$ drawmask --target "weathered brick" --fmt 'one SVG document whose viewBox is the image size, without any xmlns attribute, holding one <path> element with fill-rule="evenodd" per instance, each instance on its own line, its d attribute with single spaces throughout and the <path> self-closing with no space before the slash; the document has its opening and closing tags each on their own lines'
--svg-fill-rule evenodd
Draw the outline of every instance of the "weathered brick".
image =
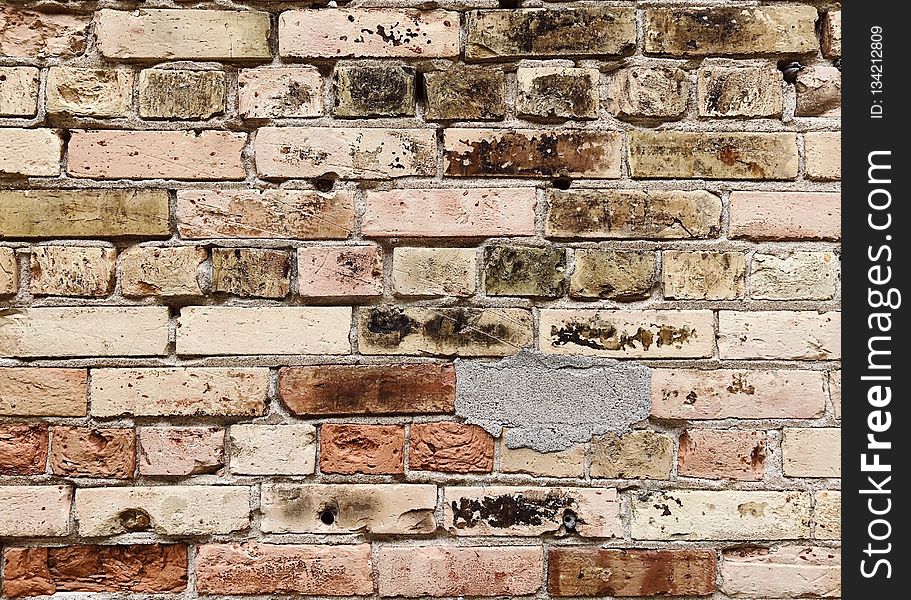
<svg viewBox="0 0 911 600">
<path fill-rule="evenodd" d="M 404 437 L 404 427 L 397 425 L 325 424 L 320 427 L 320 452 L 319 463 L 321 472 L 326 473 L 353 474 L 357 473 L 374 474 L 398 474 L 403 473 Z"/>
<path fill-rule="evenodd" d="M 600 356 L 616 358 L 698 358 L 711 356 L 714 351 L 714 319 L 711 311 L 664 310 L 596 310 L 542 309 L 540 313 L 540 332 L 539 347 L 544 353 L 557 354 Z"/>
<path fill-rule="evenodd" d="M 52 427 L 51 432 L 51 446 L 50 461 L 51 471 L 56 475 L 71 477 L 102 477 L 123 479 L 132 478 L 135 470 L 135 441 L 133 429 L 119 428 L 62 427 Z"/>
<path fill-rule="evenodd" d="M 758 431 L 730 430 L 689 429 L 680 437 L 678 456 L 678 476 L 695 477 L 710 479 L 729 479 L 753 481 L 762 481 L 764 474 L 764 464 L 766 452 L 765 433 Z"/>
<path fill-rule="evenodd" d="M 460 17 L 458 13 L 441 10 L 387 9 L 380 8 L 342 9 L 336 10 L 293 10 L 282 12 L 278 20 L 279 38 L 279 52 L 282 57 L 333 58 L 352 57 L 386 57 L 445 58 L 459 56 L 459 37 Z"/>
<path fill-rule="evenodd" d="M 621 56 L 632 54 L 635 48 L 636 36 L 635 11 L 631 8 L 608 8 L 587 7 L 574 9 L 527 9 L 471 11 L 467 13 L 465 59 L 472 60 L 556 56 Z"/>
<path fill-rule="evenodd" d="M 459 547 L 436 544 L 432 546 L 381 546 L 378 559 L 378 590 L 381 597 L 402 596 L 406 597 L 435 596 L 523 596 L 533 594 L 540 589 L 543 566 L 543 556 L 540 546 Z"/>
<path fill-rule="evenodd" d="M 307 424 L 271 425 L 249 424 L 231 425 L 230 433 L 231 449 L 230 467 L 232 474 L 257 475 L 308 475 L 314 473 L 316 457 L 316 427 Z"/>
<path fill-rule="evenodd" d="M 338 117 L 413 116 L 415 112 L 416 71 L 412 67 L 392 64 L 367 62 L 341 65 L 335 67 L 333 78 L 335 101 L 333 114 Z"/>
<path fill-rule="evenodd" d="M 434 71 L 423 74 L 426 102 L 424 118 L 429 121 L 463 120 L 496 121 L 505 118 L 505 75 L 502 70 L 477 67 L 452 67 L 444 71 Z"/>
<path fill-rule="evenodd" d="M 41 424 L 13 423 L 5 424 L 0 424 L 0 475 L 37 475 L 45 472 L 48 453 L 48 426 Z"/>
<path fill-rule="evenodd" d="M 674 443 L 670 437 L 648 430 L 639 430 L 620 435 L 610 433 L 593 439 L 589 472 L 592 477 L 634 479 L 668 479 L 673 466 Z"/>
<path fill-rule="evenodd" d="M 841 355 L 840 332 L 840 312 L 794 311 L 764 311 L 749 312 L 719 311 L 718 345 L 721 359 L 745 359 L 749 358 L 764 359 L 825 360 L 839 359 Z"/>
<path fill-rule="evenodd" d="M 270 66 L 240 70 L 238 76 L 238 113 L 245 118 L 267 119 L 293 117 L 314 117 L 322 114 L 323 83 L 321 75 L 316 67 L 304 65 Z"/>
<path fill-rule="evenodd" d="M 393 354 L 455 356 L 505 356 L 514 354 L 531 344 L 533 336 L 531 315 L 527 310 L 507 308 L 450 308 L 392 307 L 383 306 L 361 310 L 359 321 L 359 349 L 362 354 L 373 355 Z"/>
<path fill-rule="evenodd" d="M 36 115 L 39 89 L 39 70 L 33 67 L 16 66 L 12 67 L 0 67 L 0 116 L 29 117 Z"/>
<path fill-rule="evenodd" d="M 199 266 L 207 259 L 207 250 L 203 247 L 192 246 L 170 247 L 155 247 L 133 246 L 123 251 L 120 256 L 120 290 L 123 295 L 129 297 L 154 296 L 200 296 L 202 292 L 197 278 Z"/>
<path fill-rule="evenodd" d="M 250 488 L 241 486 L 193 486 L 174 485 L 170 486 L 78 488 L 75 493 L 74 514 L 80 536 L 97 537 L 146 531 L 168 536 L 192 536 L 226 534 L 247 529 L 250 518 Z"/>
<path fill-rule="evenodd" d="M 242 594 L 247 595 L 278 594 L 330 595 L 371 595 L 374 589 L 372 577 L 371 548 L 370 544 L 342 545 L 323 545 L 261 544 L 253 542 L 241 544 L 206 544 L 198 547 L 195 565 L 197 591 L 204 595 Z"/>
<path fill-rule="evenodd" d="M 413 470 L 420 470 L 453 473 L 488 473 L 493 470 L 494 458 L 494 438 L 478 426 L 450 422 L 417 423 L 411 426 L 410 433 L 409 468 Z"/>
<path fill-rule="evenodd" d="M 375 246 L 340 246 L 334 247 L 317 246 L 297 249 L 298 294 L 303 297 L 342 297 L 347 298 L 381 296 L 383 292 L 383 279 L 382 250 Z"/>
<path fill-rule="evenodd" d="M 178 321 L 177 353 L 181 355 L 320 354 L 349 354 L 351 350 L 349 335 L 351 324 L 351 307 L 298 307 L 286 306 L 266 307 L 196 306 L 181 309 Z"/>
<path fill-rule="evenodd" d="M 631 176 L 635 178 L 690 178 L 723 179 L 793 179 L 797 177 L 798 161 L 796 134 L 790 133 L 742 133 L 647 131 L 636 130 L 629 133 L 629 160 Z"/>
<path fill-rule="evenodd" d="M 0 356 L 27 357 L 134 356 L 162 356 L 167 353 L 168 335 L 168 309 L 164 307 L 49 307 L 16 309 L 8 314 L 0 314 Z"/>
<path fill-rule="evenodd" d="M 771 64 L 736 66 L 717 65 L 709 63 L 699 69 L 697 76 L 697 104 L 699 115 L 705 117 L 769 117 L 780 116 L 783 110 L 783 80 L 781 71 Z"/>
<path fill-rule="evenodd" d="M 594 119 L 598 117 L 600 101 L 600 73 L 597 69 L 558 67 L 533 67 L 529 68 L 519 68 L 516 75 L 518 87 L 516 102 L 516 114 L 534 119 Z"/>
<path fill-rule="evenodd" d="M 189 180 L 245 179 L 246 173 L 240 158 L 246 140 L 246 134 L 211 130 L 198 133 L 187 131 L 128 131 L 108 130 L 94 131 L 74 130 L 69 143 L 67 174 L 79 178 L 108 179 L 155 179 L 159 178 Z"/>
<path fill-rule="evenodd" d="M 825 409 L 824 373 L 816 371 L 778 370 L 739 370 L 653 369 L 652 374 L 652 416 L 660 419 L 693 420 L 737 418 L 745 419 L 788 418 L 809 419 L 821 416 Z"/>
<path fill-rule="evenodd" d="M 757 240 L 788 240 L 811 239 L 840 240 L 841 214 L 841 201 L 839 193 L 816 192 L 786 192 L 734 191 L 730 197 L 730 235 L 734 238 L 745 238 Z"/>
<path fill-rule="evenodd" d="M 182 237 L 189 239 L 223 238 L 345 239 L 351 235 L 354 219 L 354 200 L 349 192 L 326 194 L 311 191 L 270 189 L 261 191 L 251 190 L 178 190 L 176 214 L 178 231 Z"/>
<path fill-rule="evenodd" d="M 290 411 L 297 415 L 307 415 L 446 413 L 453 413 L 455 396 L 455 373 L 451 365 L 438 363 L 387 365 L 331 365 L 282 368 L 279 374 L 279 395 Z"/>
<path fill-rule="evenodd" d="M 15 295 L 19 288 L 19 268 L 15 248 L 0 247 L 0 295 Z"/>
<path fill-rule="evenodd" d="M 36 295 L 100 297 L 108 295 L 113 288 L 116 256 L 116 249 L 107 247 L 42 246 L 32 247 L 30 255 L 31 271 L 30 291 Z"/>
<path fill-rule="evenodd" d="M 620 501 L 615 488 L 523 487 L 486 486 L 482 487 L 445 487 L 444 492 L 443 513 L 444 527 L 457 536 L 538 536 L 555 533 L 567 533 L 567 519 L 572 523 L 571 531 L 581 536 L 601 538 L 622 537 L 623 533 L 620 511 Z"/>
<path fill-rule="evenodd" d="M 822 490 L 814 493 L 814 521 L 816 525 L 814 535 L 815 539 L 836 540 L 841 540 L 841 492 L 833 490 Z"/>
<path fill-rule="evenodd" d="M 463 189 L 368 191 L 366 195 L 366 209 L 361 226 L 362 234 L 369 237 L 477 237 L 534 235 L 536 194 L 533 188 L 489 188 L 485 189 Z"/>
<path fill-rule="evenodd" d="M 782 436 L 782 467 L 785 477 L 841 477 L 841 428 L 784 428 Z"/>
<path fill-rule="evenodd" d="M 752 259 L 750 277 L 750 296 L 755 299 L 786 300 L 826 300 L 834 297 L 839 276 L 839 260 L 833 252 L 792 251 L 785 254 L 755 254 Z"/>
<path fill-rule="evenodd" d="M 654 252 L 636 251 L 624 251 L 600 249 L 575 249 L 574 254 L 575 267 L 570 279 L 569 295 L 575 298 L 596 299 L 609 299 L 623 301 L 641 300 L 649 297 L 656 283 L 656 274 L 657 260 Z"/>
<path fill-rule="evenodd" d="M 137 433 L 138 467 L 141 476 L 171 476 L 180 477 L 199 474 L 218 473 L 225 464 L 224 454 L 225 432 L 220 428 L 196 427 L 139 427 Z"/>
<path fill-rule="evenodd" d="M 557 297 L 564 295 L 566 288 L 566 253 L 564 249 L 549 246 L 539 247 L 498 244 L 484 247 L 484 285 L 487 295 L 496 296 Z"/>
<path fill-rule="evenodd" d="M 219 10 L 182 9 L 140 9 L 132 11 L 100 10 L 95 14 L 95 31 L 98 49 L 104 57 L 113 59 L 224 60 L 271 59 L 268 41 L 270 30 L 269 14 L 264 12 Z"/>
<path fill-rule="evenodd" d="M 633 66 L 618 71 L 612 74 L 608 95 L 608 108 L 612 114 L 622 117 L 680 118 L 686 110 L 691 86 L 689 75 L 680 68 L 666 66 Z"/>
<path fill-rule="evenodd" d="M 263 486 L 261 508 L 263 515 L 261 530 L 270 533 L 295 533 L 338 534 L 351 533 L 379 535 L 390 534 L 424 534 L 433 532 L 436 528 L 434 513 L 437 502 L 437 489 L 435 485 L 393 484 L 346 484 L 275 484 Z"/>
<path fill-rule="evenodd" d="M 446 176 L 554 177 L 561 176 L 616 179 L 620 177 L 622 135 L 617 132 L 597 130 L 477 129 L 450 128 L 443 131 L 443 140 Z"/>
<path fill-rule="evenodd" d="M 841 179 L 841 132 L 811 132 L 804 134 L 806 173 L 807 178 L 815 180 L 831 181 Z"/>
<path fill-rule="evenodd" d="M 549 190 L 547 198 L 548 202 L 544 236 L 555 238 L 678 239 L 717 237 L 721 230 L 722 201 L 719 197 L 703 191 L 578 190 L 568 191 Z"/>
<path fill-rule="evenodd" d="M 70 15 L 21 10 L 11 6 L 0 7 L 0 56 L 38 59 L 50 57 L 71 58 L 83 53 L 86 47 L 86 39 L 91 17 L 86 15 Z"/>
<path fill-rule="evenodd" d="M 499 454 L 500 460 L 499 471 L 506 473 L 520 473 L 538 476 L 553 477 L 578 478 L 582 477 L 585 458 L 585 446 L 580 444 L 573 446 L 567 450 L 554 452 L 540 452 L 527 448 L 509 448 L 504 435 L 501 439 Z"/>
<path fill-rule="evenodd" d="M 0 513 L 0 537 L 53 537 L 69 535 L 70 530 L 69 517 L 72 498 L 71 487 L 64 485 L 44 485 L 40 486 L 20 485 L 0 486 L 0 506 L 5 507 Z M 8 571 L 4 577 L 9 578 Z"/>
<path fill-rule="evenodd" d="M 634 496 L 632 500 L 632 538 L 638 540 L 772 540 L 807 539 L 810 532 L 810 493 L 795 491 L 733 491 L 671 490 L 673 491 L 648 492 Z"/>
<path fill-rule="evenodd" d="M 168 209 L 168 195 L 166 191 L 156 190 L 100 190 L 18 190 L 0 191 L 0 235 L 11 238 L 40 238 L 79 237 L 106 238 L 124 236 L 169 236 Z"/>
<path fill-rule="evenodd" d="M 162 69 L 145 69 L 140 73 L 138 98 L 140 117 L 148 118 L 206 119 L 225 111 L 226 80 L 224 71 L 208 70 Z"/>
<path fill-rule="evenodd" d="M 652 596 L 705 596 L 714 593 L 717 565 L 716 553 L 712 550 L 637 550 L 563 547 L 549 549 L 547 581 L 548 592 L 554 596 L 609 596 L 613 597 Z"/>
<path fill-rule="evenodd" d="M 250 248 L 213 248 L 212 253 L 212 291 L 246 297 L 282 298 L 290 292 L 290 272 L 291 268 L 290 257 L 288 251 Z"/>
<path fill-rule="evenodd" d="M 255 142 L 256 165 L 258 174 L 267 179 L 315 178 L 334 176 L 344 179 L 383 179 L 410 176 L 431 176 L 436 174 L 436 141 L 433 129 L 406 129 L 319 127 L 264 127 L 257 130 Z"/>
<path fill-rule="evenodd" d="M 743 597 L 796 598 L 817 597 L 836 598 L 841 596 L 841 549 L 806 546 L 781 546 L 776 548 L 736 549 L 724 551 L 721 566 L 721 591 L 732 597 Z"/>
<path fill-rule="evenodd" d="M 795 85 L 796 93 L 796 102 L 795 115 L 800 116 L 840 116 L 841 96 L 841 73 L 839 69 L 833 66 L 821 65 L 811 65 L 798 72 Z"/>
<path fill-rule="evenodd" d="M 825 57 L 833 60 L 840 58 L 842 53 L 841 48 L 841 10 L 828 10 L 825 14 L 822 20 L 822 32 L 821 41 L 822 51 Z"/>
<path fill-rule="evenodd" d="M 836 419 L 841 419 L 841 394 L 841 370 L 833 371 L 828 374 L 829 393 L 833 408 L 834 415 Z"/>
<path fill-rule="evenodd" d="M 746 55 L 778 55 L 816 53 L 819 47 L 815 33 L 816 7 L 792 4 L 757 7 L 714 6 L 706 8 L 650 8 L 645 11 L 644 32 L 646 53 L 676 56 Z"/>
<path fill-rule="evenodd" d="M 0 416 L 85 416 L 87 409 L 87 373 L 86 369 L 12 367 L 14 368 L 0 368 Z"/>
<path fill-rule="evenodd" d="M 43 128 L 39 129 L 4 128 L 0 130 L 0 176 L 43 177 L 50 177 L 59 175 L 61 171 L 60 163 L 63 149 L 63 142 L 57 130 Z"/>
<path fill-rule="evenodd" d="M 268 370 L 261 368 L 229 368 L 174 367 L 170 368 L 108 369 L 92 369 L 92 415 L 99 417 L 130 415 L 136 416 L 195 415 L 249 416 L 263 414 L 268 390 Z"/>
<path fill-rule="evenodd" d="M 125 117 L 131 113 L 133 103 L 132 92 L 134 76 L 132 72 L 124 69 L 100 69 L 57 66 L 49 68 L 47 78 L 46 103 L 47 112 L 53 114 L 65 113 L 71 115 L 97 117 Z"/>
<path fill-rule="evenodd" d="M 393 253 L 392 283 L 395 293 L 405 296 L 469 296 L 475 293 L 476 250 L 472 248 L 437 248 L 395 247 Z"/>
<path fill-rule="evenodd" d="M 663 281 L 665 297 L 675 299 L 720 300 L 743 299 L 746 274 L 746 261 L 745 254 L 740 252 L 705 252 L 665 251 L 662 256 L 663 260 Z"/>
</svg>

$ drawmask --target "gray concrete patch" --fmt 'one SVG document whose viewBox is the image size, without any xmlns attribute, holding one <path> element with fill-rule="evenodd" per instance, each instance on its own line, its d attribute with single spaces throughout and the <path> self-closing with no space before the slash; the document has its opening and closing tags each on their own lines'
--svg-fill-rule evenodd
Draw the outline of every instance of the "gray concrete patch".
<svg viewBox="0 0 911 600">
<path fill-rule="evenodd" d="M 496 362 L 460 359 L 455 361 L 457 378 L 456 395 L 456 414 L 468 423 L 479 425 L 496 437 L 506 428 L 506 446 L 512 448 L 527 447 L 544 453 L 564 450 L 575 444 L 588 441 L 594 436 L 610 432 L 621 433 L 629 430 L 631 425 L 647 418 L 650 412 L 650 369 L 639 364 L 614 360 L 542 355 L 528 350 Z"/>
</svg>

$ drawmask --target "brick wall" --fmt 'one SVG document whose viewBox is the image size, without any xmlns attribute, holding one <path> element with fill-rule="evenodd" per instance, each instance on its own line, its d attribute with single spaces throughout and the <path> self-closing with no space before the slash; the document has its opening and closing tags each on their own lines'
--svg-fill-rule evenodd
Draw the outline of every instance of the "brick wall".
<svg viewBox="0 0 911 600">
<path fill-rule="evenodd" d="M 840 11 L 835 2 L 356 0 L 349 2 L 102 2 L 0 2 L 0 593 L 5 598 L 72 592 L 177 593 L 188 597 L 287 594 L 311 596 L 690 597 L 774 599 L 839 596 Z"/>
</svg>

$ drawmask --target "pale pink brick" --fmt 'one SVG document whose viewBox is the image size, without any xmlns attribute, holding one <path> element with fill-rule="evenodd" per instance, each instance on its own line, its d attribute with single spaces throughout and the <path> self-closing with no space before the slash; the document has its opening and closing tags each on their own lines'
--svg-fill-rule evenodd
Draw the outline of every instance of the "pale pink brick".
<svg viewBox="0 0 911 600">
<path fill-rule="evenodd" d="M 841 214 L 841 199 L 839 193 L 821 192 L 786 192 L 738 191 L 732 193 L 730 199 L 730 235 L 734 238 L 745 238 L 759 240 L 785 240 L 811 239 L 840 240 Z"/>
<path fill-rule="evenodd" d="M 841 381 L 841 370 L 829 373 L 829 390 L 830 398 L 833 408 L 834 414 L 836 419 L 841 419 L 842 390 Z"/>
<path fill-rule="evenodd" d="M 241 116 L 248 118 L 266 119 L 288 117 L 314 117 L 322 114 L 323 92 L 323 81 L 319 70 L 312 66 L 269 66 L 253 69 L 241 69 L 238 75 L 238 111 Z"/>
<path fill-rule="evenodd" d="M 797 546 L 782 546 L 777 548 L 735 549 L 724 551 L 721 566 L 721 591 L 730 597 L 745 598 L 841 598 L 841 548 Z"/>
<path fill-rule="evenodd" d="M 62 154 L 63 142 L 57 130 L 45 129 L 0 128 L 0 175 L 45 177 L 58 176 L 61 171 L 60 163 Z"/>
<path fill-rule="evenodd" d="M 185 476 L 219 472 L 224 465 L 224 453 L 225 431 L 221 428 L 197 427 L 142 427 L 137 429 L 138 453 L 138 466 L 140 475 L 149 476 Z"/>
<path fill-rule="evenodd" d="M 298 294 L 304 297 L 366 297 L 383 295 L 383 285 L 382 253 L 377 246 L 342 246 L 334 247 L 319 246 L 297 249 L 298 273 Z"/>
<path fill-rule="evenodd" d="M 0 525 L 0 538 L 11 537 L 47 537 L 68 535 L 70 528 L 69 517 L 72 494 L 71 487 L 62 485 L 34 486 L 26 485 L 0 486 Z"/>
<path fill-rule="evenodd" d="M 80 54 L 85 50 L 87 33 L 91 20 L 90 16 L 39 12 L 22 10 L 9 6 L 0 7 L 0 56 L 6 56 L 33 59 L 50 57 L 71 58 Z"/>
<path fill-rule="evenodd" d="M 731 479 L 753 481 L 761 481 L 764 475 L 765 449 L 765 433 L 760 431 L 691 429 L 681 435 L 678 456 L 678 475 L 710 479 Z"/>
<path fill-rule="evenodd" d="M 794 311 L 719 311 L 718 353 L 722 359 L 785 359 L 808 360 L 833 360 L 841 357 L 840 320 L 842 316 L 838 312 Z"/>
</svg>

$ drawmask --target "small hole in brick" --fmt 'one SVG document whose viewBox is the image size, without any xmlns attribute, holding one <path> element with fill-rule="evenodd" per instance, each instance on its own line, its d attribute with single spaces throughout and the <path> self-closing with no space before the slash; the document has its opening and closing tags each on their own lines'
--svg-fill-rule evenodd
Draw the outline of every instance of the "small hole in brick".
<svg viewBox="0 0 911 600">
<path fill-rule="evenodd" d="M 789 83 L 795 83 L 799 73 L 804 67 L 800 62 L 794 61 L 781 61 L 778 65 L 779 70 L 781 70 L 785 81 Z"/>
<path fill-rule="evenodd" d="M 553 180 L 553 186 L 558 189 L 563 190 L 567 190 L 571 187 L 572 183 L 572 179 L 568 177 L 562 176 Z"/>
<path fill-rule="evenodd" d="M 521 0 L 500 0 L 498 5 L 502 8 L 506 8 L 511 9 L 520 8 L 521 4 Z"/>
<path fill-rule="evenodd" d="M 318 191 L 323 192 L 329 192 L 333 190 L 336 181 L 332 178 L 325 177 L 314 180 L 314 186 Z"/>
<path fill-rule="evenodd" d="M 321 522 L 325 525 L 330 526 L 334 524 L 336 520 L 337 514 L 337 508 L 330 506 L 323 509 L 320 513 L 319 517 Z"/>
<path fill-rule="evenodd" d="M 564 528 L 568 531 L 575 531 L 577 523 L 577 516 L 575 512 L 571 510 L 565 510 L 562 519 Z"/>
<path fill-rule="evenodd" d="M 147 512 L 141 509 L 127 509 L 118 514 L 118 518 L 121 525 L 126 532 L 132 532 L 147 531 L 151 525 L 151 519 Z"/>
</svg>

